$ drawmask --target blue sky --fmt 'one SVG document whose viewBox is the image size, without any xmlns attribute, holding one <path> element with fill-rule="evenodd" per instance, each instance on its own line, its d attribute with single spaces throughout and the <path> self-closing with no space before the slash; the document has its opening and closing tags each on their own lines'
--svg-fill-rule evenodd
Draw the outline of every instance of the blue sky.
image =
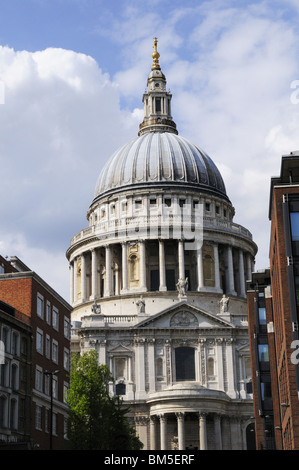
<svg viewBox="0 0 299 470">
<path fill-rule="evenodd" d="M 153 37 L 157 35 L 160 62 L 173 96 L 172 113 L 180 134 L 207 152 L 217 165 L 223 176 L 229 196 L 236 210 L 235 221 L 249 229 L 259 247 L 256 263 L 257 270 L 268 266 L 269 219 L 268 210 L 270 177 L 279 174 L 281 155 L 299 149 L 299 105 L 292 97 L 295 90 L 290 84 L 299 79 L 298 20 L 299 8 L 297 0 L 246 1 L 222 0 L 151 1 L 131 0 L 0 0 L 0 162 L 2 187 L 0 202 L 0 253 L 4 256 L 17 255 L 68 300 L 69 294 L 68 265 L 65 256 L 71 237 L 87 226 L 86 213 L 92 200 L 98 174 L 106 161 L 117 148 L 136 136 L 142 117 L 142 98 L 151 64 Z"/>
</svg>

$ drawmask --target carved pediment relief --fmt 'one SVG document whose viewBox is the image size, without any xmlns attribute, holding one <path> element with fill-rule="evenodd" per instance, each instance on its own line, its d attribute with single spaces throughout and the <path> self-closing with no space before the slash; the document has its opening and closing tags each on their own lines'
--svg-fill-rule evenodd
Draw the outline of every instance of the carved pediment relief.
<svg viewBox="0 0 299 470">
<path fill-rule="evenodd" d="M 187 311 L 183 310 L 174 314 L 170 319 L 170 327 L 185 328 L 194 328 L 198 327 L 198 321 L 197 317 L 193 314 Z"/>
<path fill-rule="evenodd" d="M 232 328 L 235 326 L 226 320 L 220 318 L 220 317 L 188 304 L 184 303 L 184 305 L 179 305 L 160 312 L 140 322 L 136 327 L 137 328 L 147 327 L 156 328 L 220 328 Z"/>
</svg>

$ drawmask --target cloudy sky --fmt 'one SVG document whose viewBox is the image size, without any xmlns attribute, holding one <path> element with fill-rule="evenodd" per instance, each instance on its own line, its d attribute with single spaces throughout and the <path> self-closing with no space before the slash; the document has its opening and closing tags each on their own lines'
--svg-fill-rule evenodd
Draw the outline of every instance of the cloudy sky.
<svg viewBox="0 0 299 470">
<path fill-rule="evenodd" d="M 256 263 L 257 270 L 268 266 L 269 219 L 268 214 L 270 176 L 279 175 L 281 155 L 299 149 L 299 4 L 297 0 L 215 0 L 210 1 L 192 0 L 109 0 L 0 0 L 0 218 L 0 255 L 5 256 L 17 255 L 59 292 L 65 299 L 69 301 L 69 273 L 65 253 L 74 234 L 87 226 L 86 213 L 92 200 L 98 175 L 105 162 L 119 146 L 136 137 L 143 114 L 141 100 L 152 61 L 153 37 L 157 35 L 161 66 L 173 95 L 172 113 L 180 134 L 207 152 L 218 166 L 225 181 L 227 192 L 236 210 L 235 221 L 249 229 L 259 247 Z"/>
</svg>

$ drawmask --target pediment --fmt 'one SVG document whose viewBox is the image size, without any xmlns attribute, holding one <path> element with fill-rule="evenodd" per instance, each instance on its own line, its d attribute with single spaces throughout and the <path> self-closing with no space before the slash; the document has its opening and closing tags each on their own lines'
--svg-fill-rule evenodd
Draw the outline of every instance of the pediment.
<svg viewBox="0 0 299 470">
<path fill-rule="evenodd" d="M 235 325 L 214 314 L 208 312 L 185 302 L 181 302 L 180 304 L 162 311 L 143 320 L 135 326 L 138 328 L 143 328 L 147 327 L 154 328 L 189 329 L 202 328 L 234 328 Z"/>
<path fill-rule="evenodd" d="M 119 344 L 111 349 L 110 350 L 109 352 L 112 354 L 126 354 L 131 353 L 131 350 L 127 347 L 120 343 Z"/>
</svg>

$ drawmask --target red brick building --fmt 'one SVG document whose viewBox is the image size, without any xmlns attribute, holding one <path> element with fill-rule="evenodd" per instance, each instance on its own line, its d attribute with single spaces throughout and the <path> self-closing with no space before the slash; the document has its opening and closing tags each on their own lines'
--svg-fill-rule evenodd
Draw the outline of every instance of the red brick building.
<svg viewBox="0 0 299 470">
<path fill-rule="evenodd" d="M 66 444 L 66 431 L 67 409 L 65 397 L 69 382 L 70 340 L 70 313 L 72 309 L 70 305 L 40 277 L 26 266 L 17 257 L 12 257 L 9 262 L 0 256 L 0 299 L 22 313 L 26 322 L 31 326 L 32 332 L 32 402 L 31 425 L 31 441 L 33 448 L 46 449 L 63 449 Z M 52 433 L 51 430 L 51 417 L 52 415 Z M 51 399 L 51 389 L 53 392 Z M 51 407 L 53 411 L 51 415 Z"/>
<path fill-rule="evenodd" d="M 299 151 L 282 157 L 280 176 L 271 179 L 269 218 L 271 222 L 270 249 L 269 247 L 270 270 L 262 273 L 254 273 L 252 282 L 248 287 L 248 305 L 250 338 L 252 361 L 252 370 L 254 397 L 256 441 L 258 449 L 268 448 L 267 435 L 271 432 L 272 442 L 276 449 L 293 450 L 299 450 L 299 382 L 298 323 L 299 293 Z M 259 305 L 260 295 L 264 295 L 264 311 Z M 265 390 L 269 400 L 265 405 Z M 267 423 L 271 425 L 267 430 Z M 266 386 L 263 380 L 267 380 Z"/>
</svg>

